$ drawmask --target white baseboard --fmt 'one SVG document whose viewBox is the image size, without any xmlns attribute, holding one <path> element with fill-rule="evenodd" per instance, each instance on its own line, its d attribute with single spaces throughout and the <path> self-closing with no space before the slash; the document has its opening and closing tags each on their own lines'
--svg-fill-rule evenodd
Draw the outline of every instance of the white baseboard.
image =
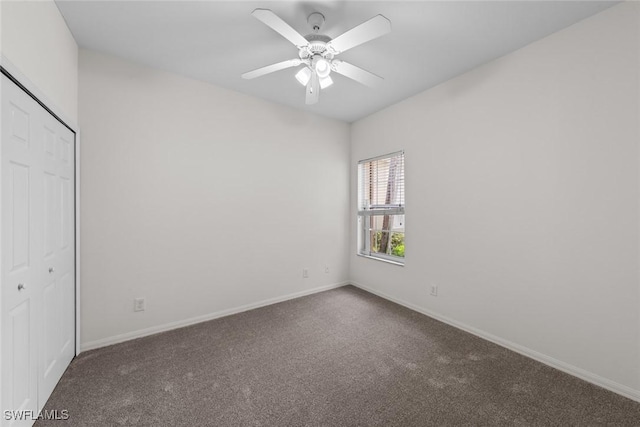
<svg viewBox="0 0 640 427">
<path fill-rule="evenodd" d="M 531 349 L 504 339 L 473 327 L 405 301 L 391 296 L 356 282 L 352 281 L 349 283 L 365 291 L 373 294 L 445 323 L 489 341 L 571 375 L 616 393 L 633 400 L 640 402 L 640 390 L 637 390 L 564 362 Z"/>
<path fill-rule="evenodd" d="M 84 343 L 81 346 L 81 351 L 85 351 L 107 346 L 142 337 L 183 327 L 227 316 L 285 301 L 317 293 L 347 285 L 350 282 L 340 282 L 337 283 L 318 287 L 278 297 L 272 298 L 249 304 L 204 315 L 173 322 L 151 327 L 105 338 Z"/>
</svg>

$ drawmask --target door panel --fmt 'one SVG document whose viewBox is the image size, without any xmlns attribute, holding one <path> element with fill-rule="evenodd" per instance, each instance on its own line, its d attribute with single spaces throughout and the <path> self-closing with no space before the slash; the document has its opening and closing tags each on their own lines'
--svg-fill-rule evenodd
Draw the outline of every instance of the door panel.
<svg viewBox="0 0 640 427">
<path fill-rule="evenodd" d="M 61 343 L 59 347 L 63 356 L 63 364 L 64 362 L 64 355 L 69 355 L 73 356 L 75 352 L 74 342 L 75 336 L 75 293 L 73 276 L 70 274 L 66 274 L 60 278 L 59 283 L 61 290 L 62 301 L 61 306 L 62 310 L 61 314 L 60 335 Z M 69 327 L 70 324 L 74 327 Z"/>
<path fill-rule="evenodd" d="M 45 126 L 46 131 L 45 134 L 45 141 L 44 146 L 45 156 L 52 158 L 56 157 L 55 156 L 55 131 Z"/>
<path fill-rule="evenodd" d="M 72 144 L 71 140 L 63 135 L 61 135 L 59 142 L 59 159 L 62 163 L 67 165 L 71 165 L 72 155 L 71 157 L 72 149 Z"/>
<path fill-rule="evenodd" d="M 11 233 L 6 236 L 10 252 L 9 255 L 11 259 L 8 264 L 11 268 L 12 273 L 29 267 L 30 249 L 30 244 L 29 237 L 30 232 L 29 191 L 29 177 L 30 173 L 29 166 L 9 162 L 10 192 L 7 196 L 9 204 L 8 210 L 10 229 Z"/>
<path fill-rule="evenodd" d="M 59 330 L 58 309 L 59 302 L 58 301 L 59 293 L 56 286 L 56 281 L 52 281 L 45 286 L 42 299 L 43 305 L 44 347 L 43 345 L 42 357 L 44 373 L 44 377 L 50 375 L 57 361 L 57 354 L 55 350 L 57 346 Z"/>
<path fill-rule="evenodd" d="M 44 252 L 43 254 L 45 261 L 49 261 L 54 255 L 55 251 L 56 232 L 55 227 L 57 224 L 56 218 L 57 214 L 56 203 L 56 175 L 46 172 L 43 174 L 44 184 L 44 218 L 46 218 L 43 223 L 44 231 Z"/>
<path fill-rule="evenodd" d="M 30 114 L 27 110 L 22 108 L 18 105 L 24 102 L 16 100 L 13 102 L 9 102 L 10 125 L 12 140 L 13 144 L 22 143 L 24 149 L 29 149 Z"/>
<path fill-rule="evenodd" d="M 11 359 L 8 361 L 13 367 L 11 374 L 13 378 L 8 379 L 11 385 L 10 395 L 8 396 L 16 409 L 30 409 L 33 405 L 34 397 L 30 386 L 31 382 L 28 380 L 34 376 L 30 362 L 31 344 L 33 338 L 31 334 L 31 324 L 30 315 L 31 311 L 30 300 L 26 299 L 9 313 L 10 329 L 10 338 L 13 343 L 13 348 L 11 354 Z"/>
<path fill-rule="evenodd" d="M 60 202 L 61 206 L 60 227 L 61 232 L 60 241 L 60 249 L 63 250 L 69 248 L 70 240 L 72 237 L 71 229 L 73 225 L 72 221 L 73 217 L 71 210 L 72 195 L 70 179 L 63 176 L 60 179 Z"/>
</svg>

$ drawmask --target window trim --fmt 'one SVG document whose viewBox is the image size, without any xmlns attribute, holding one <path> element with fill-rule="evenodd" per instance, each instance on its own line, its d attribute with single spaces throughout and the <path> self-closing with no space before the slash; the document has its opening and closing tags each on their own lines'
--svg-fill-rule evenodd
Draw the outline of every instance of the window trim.
<svg viewBox="0 0 640 427">
<path fill-rule="evenodd" d="M 360 257 L 384 262 L 390 264 L 402 267 L 404 267 L 406 263 L 397 261 L 398 257 L 392 257 L 395 259 L 388 259 L 391 257 L 384 254 L 379 254 L 375 256 L 373 255 L 368 255 L 364 253 L 357 253 L 356 255 Z"/>
<path fill-rule="evenodd" d="M 402 156 L 403 174 L 403 190 L 404 192 L 405 160 L 404 158 L 405 150 L 400 150 L 394 152 L 365 159 L 359 160 L 356 165 L 357 169 L 356 174 L 356 198 L 357 208 L 356 212 L 357 224 L 357 236 L 356 255 L 365 258 L 381 261 L 395 265 L 404 267 L 405 263 L 405 257 L 400 257 L 383 253 L 376 253 L 371 251 L 370 233 L 368 232 L 367 219 L 373 216 L 398 215 L 405 215 L 405 204 L 374 205 L 372 209 L 363 209 L 361 205 L 361 185 L 362 181 L 361 172 L 361 165 L 379 160 Z"/>
</svg>

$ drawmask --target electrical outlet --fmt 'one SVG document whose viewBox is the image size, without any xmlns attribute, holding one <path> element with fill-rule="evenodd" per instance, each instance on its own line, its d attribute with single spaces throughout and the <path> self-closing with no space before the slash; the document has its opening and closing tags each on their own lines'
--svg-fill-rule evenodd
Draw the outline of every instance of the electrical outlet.
<svg viewBox="0 0 640 427">
<path fill-rule="evenodd" d="M 309 276 L 309 274 L 308 269 L 303 269 L 302 273 L 302 277 L 304 278 L 308 278 Z"/>
<path fill-rule="evenodd" d="M 437 296 L 438 294 L 438 289 L 437 285 L 431 285 L 431 289 L 430 294 L 433 296 Z"/>
<path fill-rule="evenodd" d="M 137 312 L 141 311 L 145 311 L 146 307 L 145 299 L 143 298 L 137 298 L 135 299 L 134 300 L 134 311 Z"/>
</svg>

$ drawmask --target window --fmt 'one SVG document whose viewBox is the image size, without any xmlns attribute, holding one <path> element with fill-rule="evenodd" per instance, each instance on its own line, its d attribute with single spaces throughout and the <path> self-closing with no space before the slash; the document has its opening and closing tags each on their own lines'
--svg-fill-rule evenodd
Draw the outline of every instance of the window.
<svg viewBox="0 0 640 427">
<path fill-rule="evenodd" d="M 404 159 L 404 152 L 398 152 L 370 159 L 363 160 L 358 163 L 358 254 L 394 262 L 404 265 L 405 247 L 405 226 Z"/>
</svg>

